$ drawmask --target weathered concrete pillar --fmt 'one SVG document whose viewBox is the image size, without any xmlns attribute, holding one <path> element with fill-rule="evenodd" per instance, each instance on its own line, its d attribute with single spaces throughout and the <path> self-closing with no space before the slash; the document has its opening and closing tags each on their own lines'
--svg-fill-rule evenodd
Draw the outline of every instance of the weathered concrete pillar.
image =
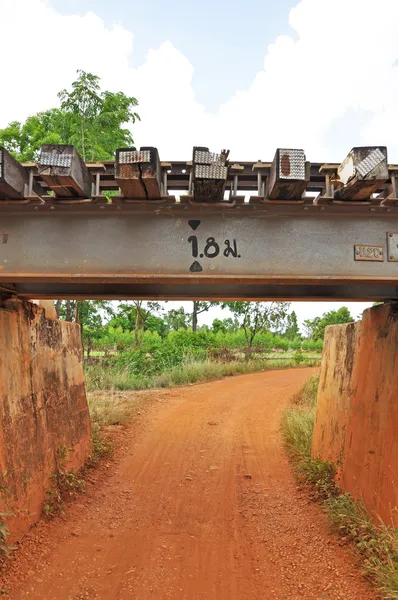
<svg viewBox="0 0 398 600">
<path fill-rule="evenodd" d="M 33 299 L 29 301 L 40 306 L 42 306 L 45 312 L 45 315 L 47 319 L 57 320 L 58 318 L 54 302 L 53 300 L 35 300 Z"/>
<path fill-rule="evenodd" d="M 52 476 L 59 465 L 61 456 L 66 452 L 65 468 L 76 470 L 80 468 L 91 453 L 92 446 L 90 422 L 85 392 L 80 331 L 78 325 L 46 318 L 44 308 L 28 302 L 8 301 L 0 309 L 0 345 L 2 350 L 0 358 L 0 472 L 1 476 L 0 511 L 11 510 L 15 515 L 6 519 L 14 540 L 19 539 L 40 516 L 48 489 L 55 486 Z"/>
<path fill-rule="evenodd" d="M 398 526 L 398 303 L 390 303 L 366 309 L 361 322 L 353 324 L 330 326 L 326 330 L 313 443 L 313 455 L 338 463 L 339 482 L 343 490 L 362 500 L 375 519 L 380 516 L 386 524 Z"/>
</svg>

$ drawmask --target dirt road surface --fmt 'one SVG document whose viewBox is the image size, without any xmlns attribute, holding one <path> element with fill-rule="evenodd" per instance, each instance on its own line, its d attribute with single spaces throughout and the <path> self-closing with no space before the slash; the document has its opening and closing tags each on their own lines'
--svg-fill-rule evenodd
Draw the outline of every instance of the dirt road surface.
<svg viewBox="0 0 398 600">
<path fill-rule="evenodd" d="M 247 375 L 185 388 L 141 394 L 139 412 L 122 435 L 121 444 L 114 460 L 90 476 L 88 492 L 67 510 L 65 519 L 41 524 L 26 538 L 3 578 L 3 585 L 12 599 L 63 600 L 99 599 L 104 600 L 244 600 L 321 599 L 369 600 L 376 597 L 360 574 L 348 549 L 342 548 L 329 532 L 325 517 L 318 506 L 310 503 L 306 494 L 298 489 L 283 450 L 279 431 L 281 411 L 314 370 L 298 369 Z"/>
</svg>

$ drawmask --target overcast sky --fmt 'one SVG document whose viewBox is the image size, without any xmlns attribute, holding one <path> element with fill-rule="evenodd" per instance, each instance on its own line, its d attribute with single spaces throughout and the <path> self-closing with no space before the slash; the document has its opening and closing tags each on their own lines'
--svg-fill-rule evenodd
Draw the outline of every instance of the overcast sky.
<svg viewBox="0 0 398 600">
<path fill-rule="evenodd" d="M 353 145 L 388 145 L 389 162 L 398 162 L 398 0 L 303 0 L 296 2 L 289 0 L 200 0 L 146 0 L 0 0 L 0 35 L 3 50 L 2 81 L 8 84 L 0 94 L 0 128 L 15 119 L 22 120 L 32 113 L 57 105 L 57 91 L 69 86 L 79 68 L 101 76 L 103 87 L 115 91 L 121 90 L 139 99 L 142 122 L 134 128 L 136 144 L 158 146 L 162 160 L 190 158 L 193 145 L 205 145 L 213 149 L 230 148 L 232 160 L 271 160 L 277 147 L 303 147 L 309 161 L 340 162 Z M 301 321 L 342 304 L 296 303 L 294 307 Z M 350 307 L 354 315 L 358 315 L 365 305 L 361 303 Z M 212 321 L 212 314 L 201 321 Z"/>
</svg>

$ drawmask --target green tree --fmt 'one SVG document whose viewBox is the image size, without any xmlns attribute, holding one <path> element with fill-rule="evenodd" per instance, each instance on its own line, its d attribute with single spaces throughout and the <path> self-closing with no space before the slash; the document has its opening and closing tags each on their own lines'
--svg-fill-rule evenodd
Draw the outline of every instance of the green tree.
<svg viewBox="0 0 398 600">
<path fill-rule="evenodd" d="M 212 329 L 214 333 L 223 332 L 221 333 L 226 333 L 226 327 L 224 322 L 222 321 L 224 320 L 219 319 L 215 318 L 217 319 L 214 319 L 212 325 Z"/>
<path fill-rule="evenodd" d="M 353 322 L 354 320 L 349 310 L 346 306 L 344 306 L 337 310 L 332 310 L 323 314 L 322 317 L 314 317 L 316 319 L 304 321 L 304 325 L 310 338 L 314 340 L 323 340 L 324 338 L 325 330 L 328 325 L 341 324 Z"/>
<path fill-rule="evenodd" d="M 95 75 L 79 70 L 77 80 L 72 83 L 71 90 L 62 90 L 58 95 L 61 102 L 60 108 L 55 108 L 32 115 L 23 124 L 14 120 L 4 129 L 0 129 L 0 143 L 20 161 L 37 160 L 41 145 L 48 143 L 75 145 L 85 160 L 103 160 L 112 159 L 117 148 L 133 145 L 133 137 L 127 125 L 135 122 L 140 117 L 133 109 L 139 104 L 136 98 L 127 96 L 121 92 L 114 93 L 100 90 L 100 79 Z"/>
<path fill-rule="evenodd" d="M 119 328 L 123 331 L 128 331 L 132 332 L 135 328 L 136 314 L 136 310 L 134 306 L 130 303 L 125 302 L 118 305 L 111 320 L 109 321 L 108 325 L 114 329 L 118 329 Z"/>
<path fill-rule="evenodd" d="M 157 332 L 163 339 L 167 336 L 168 332 L 168 328 L 167 324 L 163 318 L 154 314 L 150 314 L 147 319 L 145 323 L 145 331 Z"/>
<path fill-rule="evenodd" d="M 165 317 L 165 321 L 169 330 L 174 331 L 178 331 L 183 328 L 184 330 L 188 329 L 191 319 L 191 315 L 185 312 L 184 307 L 181 307 L 177 309 L 172 309 L 166 313 Z"/>
<path fill-rule="evenodd" d="M 239 328 L 239 323 L 235 320 L 229 317 L 224 319 L 214 319 L 212 325 L 212 329 L 214 333 L 220 332 L 225 333 L 236 332 Z"/>
<path fill-rule="evenodd" d="M 212 304 L 216 304 L 215 303 L 198 301 L 193 301 L 192 324 L 192 331 L 195 332 L 197 331 L 198 323 L 198 315 L 209 310 Z"/>
<path fill-rule="evenodd" d="M 283 334 L 287 340 L 293 340 L 300 337 L 300 330 L 298 324 L 297 317 L 296 313 L 293 311 L 287 315 L 286 322 L 286 327 Z"/>
<path fill-rule="evenodd" d="M 236 319 L 244 332 L 248 349 L 250 350 L 257 334 L 263 332 L 270 330 L 278 331 L 282 327 L 286 320 L 291 303 L 283 302 L 255 302 L 235 301 L 233 302 L 221 302 L 222 308 L 228 308 Z"/>
<path fill-rule="evenodd" d="M 322 317 L 316 317 L 313 319 L 308 319 L 304 320 L 303 325 L 305 333 L 305 337 L 308 339 L 314 339 L 314 334 L 319 325 L 321 318 Z"/>
<path fill-rule="evenodd" d="M 140 345 L 142 341 L 144 330 L 150 328 L 150 319 L 153 318 L 160 309 L 160 303 L 156 302 L 145 302 L 141 300 L 135 300 L 131 302 L 120 303 L 112 319 L 109 323 L 109 326 L 116 329 L 120 328 L 124 331 L 129 331 L 134 332 L 134 344 L 136 347 Z M 155 327 L 154 321 L 152 319 L 152 326 Z"/>
<path fill-rule="evenodd" d="M 41 112 L 27 118 L 24 124 L 16 121 L 11 122 L 6 128 L 0 130 L 0 144 L 13 154 L 19 161 L 24 162 L 32 161 L 38 159 L 41 145 L 54 143 L 55 144 L 69 143 L 71 135 L 64 112 L 56 108 Z"/>
<path fill-rule="evenodd" d="M 83 71 L 78 71 L 78 79 L 72 83 L 72 91 L 62 90 L 58 95 L 61 101 L 61 110 L 65 111 L 66 117 L 70 122 L 71 127 L 76 137 L 73 145 L 80 146 L 83 160 L 86 160 L 86 148 L 93 147 L 93 137 L 96 127 L 95 123 L 101 111 L 101 107 L 102 103 L 100 93 L 99 77 Z M 72 126 L 78 124 L 78 129 Z"/>
</svg>

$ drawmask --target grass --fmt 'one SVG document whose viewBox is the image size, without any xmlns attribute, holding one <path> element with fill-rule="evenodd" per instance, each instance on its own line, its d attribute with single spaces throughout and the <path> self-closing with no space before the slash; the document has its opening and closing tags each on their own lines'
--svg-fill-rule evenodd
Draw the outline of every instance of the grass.
<svg viewBox="0 0 398 600">
<path fill-rule="evenodd" d="M 88 403 L 92 428 L 93 451 L 89 460 L 86 464 L 86 468 L 95 468 L 101 460 L 105 458 L 109 458 L 113 453 L 114 447 L 114 443 L 107 434 L 106 429 L 111 426 L 121 425 L 127 421 L 136 405 L 135 399 L 130 397 L 125 396 L 112 390 L 111 392 L 107 391 L 94 392 L 88 393 Z"/>
<path fill-rule="evenodd" d="M 53 486 L 46 491 L 46 497 L 42 512 L 47 516 L 54 516 L 63 512 L 64 508 L 64 501 L 73 499 L 79 493 L 85 491 L 84 477 L 84 467 L 77 472 L 68 470 L 67 466 L 69 450 L 65 446 L 61 445 L 57 449 L 56 455 L 57 463 L 56 471 L 51 476 Z"/>
<path fill-rule="evenodd" d="M 113 389 L 110 394 L 109 392 L 104 393 L 102 392 L 92 393 L 88 395 L 88 402 L 90 415 L 92 424 L 98 428 L 115 425 L 120 425 L 127 421 L 132 411 L 136 405 L 133 399 L 127 398 L 121 394 L 116 393 Z"/>
<path fill-rule="evenodd" d="M 348 542 L 354 545 L 360 557 L 364 573 L 374 581 L 382 593 L 384 598 L 398 600 L 398 530 L 383 524 L 375 526 L 361 501 L 354 501 L 349 494 L 341 494 L 326 500 L 324 504 L 335 532 Z"/>
<path fill-rule="evenodd" d="M 288 453 L 292 461 L 293 468 L 299 480 L 312 484 L 318 496 L 325 499 L 333 492 L 335 487 L 334 480 L 336 470 L 334 465 L 311 456 L 312 441 L 316 410 L 316 402 L 319 376 L 312 376 L 305 384 L 300 392 L 293 397 L 291 406 L 284 411 L 282 425 L 283 436 Z"/>
<path fill-rule="evenodd" d="M 361 501 L 355 500 L 348 494 L 343 494 L 335 482 L 336 466 L 311 456 L 311 452 L 316 406 L 317 388 L 320 379 L 315 376 L 310 379 L 292 400 L 292 405 L 285 410 L 282 422 L 282 431 L 287 451 L 292 463 L 296 475 L 300 481 L 311 485 L 317 500 L 321 500 L 333 529 L 344 542 L 352 544 L 359 556 L 364 573 L 374 581 L 386 599 L 398 600 L 398 530 L 380 523 L 376 526 Z"/>
<path fill-rule="evenodd" d="M 270 361 L 257 359 L 246 361 L 223 362 L 188 360 L 173 368 L 157 375 L 148 376 L 132 373 L 127 369 L 119 369 L 97 365 L 91 365 L 86 368 L 86 391 L 103 390 L 139 390 L 171 387 L 209 381 L 239 374 L 244 374 L 268 370 L 291 368 L 302 366 L 317 366 L 319 361 L 312 361 L 305 359 L 299 363 L 293 359 L 289 360 L 283 359 Z"/>
</svg>

